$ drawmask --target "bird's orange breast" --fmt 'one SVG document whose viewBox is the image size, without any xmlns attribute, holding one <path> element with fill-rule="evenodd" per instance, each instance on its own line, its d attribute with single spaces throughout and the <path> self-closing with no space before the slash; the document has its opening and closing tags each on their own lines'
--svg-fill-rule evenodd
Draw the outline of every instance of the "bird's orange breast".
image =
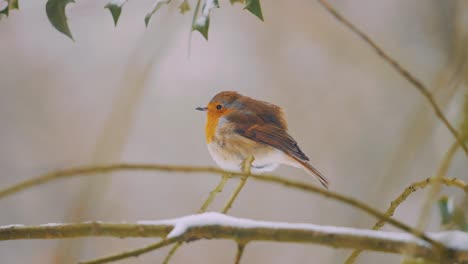
<svg viewBox="0 0 468 264">
<path fill-rule="evenodd" d="M 207 116 L 207 120 L 205 129 L 206 143 L 209 144 L 213 139 L 215 135 L 219 120 L 220 116 L 220 115 L 214 112 L 210 111 L 208 111 Z"/>
<path fill-rule="evenodd" d="M 206 141 L 207 144 L 211 143 L 215 136 L 218 128 L 219 120 L 222 117 L 234 111 L 233 109 L 224 109 L 226 110 L 218 111 L 208 110 L 207 115 L 207 120 L 205 129 Z"/>
</svg>

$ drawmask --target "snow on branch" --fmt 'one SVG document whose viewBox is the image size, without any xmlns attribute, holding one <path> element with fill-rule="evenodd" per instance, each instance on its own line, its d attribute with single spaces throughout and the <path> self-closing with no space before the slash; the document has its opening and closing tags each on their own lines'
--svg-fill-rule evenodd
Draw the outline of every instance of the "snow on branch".
<svg viewBox="0 0 468 264">
<path fill-rule="evenodd" d="M 274 175 L 262 174 L 252 174 L 240 172 L 235 172 L 225 171 L 217 168 L 209 167 L 183 166 L 152 164 L 136 164 L 118 163 L 115 164 L 73 168 L 51 172 L 29 180 L 24 181 L 12 186 L 0 190 L 0 199 L 32 187 L 46 183 L 51 181 L 74 176 L 87 176 L 120 171 L 160 171 L 171 172 L 214 173 L 220 175 L 228 174 L 232 177 L 247 177 L 262 181 L 279 184 L 307 192 L 319 194 L 331 199 L 344 203 L 361 210 L 402 230 L 412 234 L 430 243 L 439 250 L 443 250 L 443 245 L 427 236 L 421 231 L 413 228 L 402 222 L 390 217 L 360 201 L 350 197 L 318 187 L 304 183 L 285 179 Z"/>
<path fill-rule="evenodd" d="M 411 255 L 417 257 L 440 260 L 436 250 L 427 242 L 407 233 L 379 231 L 342 227 L 316 225 L 303 223 L 292 223 L 261 221 L 234 217 L 214 212 L 191 215 L 173 219 L 154 221 L 140 221 L 136 223 L 87 222 L 72 224 L 48 224 L 36 226 L 11 225 L 7 226 L 0 226 L 0 240 L 33 239 L 58 239 L 80 237 L 114 237 L 118 238 L 135 237 L 160 237 L 173 243 L 180 241 L 191 241 L 197 239 L 231 239 L 243 244 L 254 241 L 271 241 L 280 242 L 311 243 L 338 248 L 349 248 Z M 468 261 L 468 234 L 460 231 L 449 231 L 447 232 L 427 233 L 428 236 L 446 246 L 448 253 L 444 255 L 444 261 L 455 262 Z"/>
</svg>

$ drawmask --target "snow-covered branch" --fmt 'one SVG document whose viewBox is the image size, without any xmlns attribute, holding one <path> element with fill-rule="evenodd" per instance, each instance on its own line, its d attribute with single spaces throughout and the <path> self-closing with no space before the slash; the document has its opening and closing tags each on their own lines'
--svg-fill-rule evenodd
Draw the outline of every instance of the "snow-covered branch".
<svg viewBox="0 0 468 264">
<path fill-rule="evenodd" d="M 134 223 L 87 222 L 74 224 L 49 224 L 34 226 L 13 225 L 0 227 L 0 240 L 31 239 L 57 239 L 79 237 L 115 237 L 119 238 L 132 237 L 160 237 L 164 239 L 169 239 L 173 242 L 182 241 L 191 241 L 195 239 L 231 239 L 244 244 L 254 241 L 269 241 L 319 244 L 332 247 L 368 250 L 392 253 L 407 254 L 428 259 L 439 259 L 437 252 L 429 243 L 406 233 L 377 231 L 343 227 L 312 225 L 314 224 L 296 223 L 270 222 L 239 218 L 213 212 L 191 215 L 173 219 L 154 221 L 141 221 Z M 449 251 L 444 257 L 444 261 L 457 262 L 468 261 L 468 233 L 456 231 L 428 233 L 429 237 L 445 245 Z"/>
<path fill-rule="evenodd" d="M 72 168 L 59 171 L 54 171 L 9 187 L 0 191 L 0 199 L 19 192 L 28 188 L 63 178 L 78 176 L 83 176 L 96 175 L 118 171 L 154 171 L 204 173 L 214 173 L 220 175 L 228 174 L 232 177 L 243 177 L 248 176 L 249 178 L 282 185 L 304 191 L 319 194 L 331 199 L 344 203 L 361 210 L 402 230 L 412 234 L 442 249 L 442 245 L 428 237 L 422 232 L 411 227 L 404 223 L 392 218 L 360 201 L 344 195 L 301 182 L 297 182 L 273 175 L 263 174 L 252 174 L 240 172 L 226 171 L 217 168 L 209 167 L 181 166 L 152 164 L 130 164 L 122 163 L 120 164 L 115 164 L 96 166 Z"/>
</svg>

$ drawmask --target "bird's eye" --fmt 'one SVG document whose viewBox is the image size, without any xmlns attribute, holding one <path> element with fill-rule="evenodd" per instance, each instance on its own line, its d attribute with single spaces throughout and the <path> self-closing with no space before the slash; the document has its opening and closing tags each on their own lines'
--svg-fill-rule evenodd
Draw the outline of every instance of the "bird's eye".
<svg viewBox="0 0 468 264">
<path fill-rule="evenodd" d="M 216 107 L 217 110 L 220 110 L 222 107 L 221 103 L 220 105 L 219 103 Z"/>
</svg>

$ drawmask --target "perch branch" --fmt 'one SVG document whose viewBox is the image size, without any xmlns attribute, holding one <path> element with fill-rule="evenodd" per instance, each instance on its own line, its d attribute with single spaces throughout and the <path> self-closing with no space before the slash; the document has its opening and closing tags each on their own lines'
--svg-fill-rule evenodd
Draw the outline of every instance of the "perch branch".
<svg viewBox="0 0 468 264">
<path fill-rule="evenodd" d="M 425 188 L 429 185 L 438 183 L 443 184 L 447 186 L 457 187 L 463 190 L 468 194 L 468 187 L 465 182 L 455 178 L 440 178 L 435 177 L 431 178 L 428 178 L 422 181 L 416 182 L 407 187 L 398 197 L 391 202 L 390 206 L 384 214 L 388 217 L 393 217 L 394 213 L 398 206 L 406 200 L 410 195 L 418 190 Z M 363 250 L 355 250 L 347 259 L 344 264 L 353 264 L 362 251 Z M 379 230 L 385 225 L 384 221 L 379 220 L 372 228 L 372 230 Z"/>
<path fill-rule="evenodd" d="M 399 73 L 407 80 L 416 87 L 419 92 L 426 98 L 434 110 L 436 115 L 444 124 L 452 134 L 455 138 L 457 142 L 463 149 L 466 155 L 468 155 L 468 148 L 460 135 L 456 130 L 450 123 L 443 113 L 432 94 L 429 90 L 422 82 L 412 75 L 409 71 L 399 64 L 396 60 L 391 57 L 381 48 L 368 36 L 349 21 L 342 15 L 330 4 L 325 0 L 317 0 L 330 14 L 334 16 L 336 20 L 340 22 L 366 42 L 370 46 L 371 46 L 378 55 L 388 63 Z"/>
<path fill-rule="evenodd" d="M 430 243 L 440 250 L 443 250 L 443 245 L 426 236 L 424 233 L 409 226 L 397 220 L 386 216 L 379 211 L 353 198 L 342 195 L 338 193 L 327 190 L 311 185 L 295 181 L 285 179 L 277 176 L 264 174 L 248 174 L 241 172 L 234 172 L 224 171 L 220 169 L 211 167 L 177 166 L 150 164 L 126 164 L 119 164 L 96 166 L 74 168 L 52 172 L 23 182 L 0 191 L 0 198 L 2 198 L 34 186 L 42 184 L 57 179 L 75 176 L 94 175 L 100 175 L 117 171 L 155 171 L 178 172 L 207 173 L 213 173 L 221 175 L 228 173 L 235 177 L 248 176 L 253 179 L 278 184 L 312 193 L 316 193 L 328 198 L 336 200 L 361 210 L 379 219 L 387 222 L 398 228 L 414 235 Z"/>
<path fill-rule="evenodd" d="M 238 185 L 227 202 L 222 211 L 222 213 L 227 213 L 230 209 L 235 200 L 246 183 L 248 177 L 251 173 L 251 166 L 254 160 L 254 156 L 249 157 L 243 161 L 242 168 L 244 175 L 242 175 L 240 181 Z"/>
<path fill-rule="evenodd" d="M 441 260 L 455 262 L 468 261 L 468 234 L 457 231 L 430 233 L 431 237 L 447 247 L 451 254 L 439 255 L 437 250 L 429 243 L 406 233 L 378 231 L 341 227 L 262 221 L 232 217 L 220 213 L 211 212 L 160 221 L 140 221 L 134 224 L 98 222 L 87 222 L 76 224 L 49 224 L 37 226 L 24 226 L 16 225 L 0 227 L 0 240 L 33 239 L 57 239 L 83 237 L 114 237 L 118 238 L 135 237 L 161 237 L 165 242 L 161 242 L 160 247 L 178 241 L 191 241 L 195 239 L 230 239 L 242 244 L 253 241 L 267 241 L 305 243 L 313 243 L 338 248 L 350 248 L 393 253 L 405 254 L 409 245 L 416 249 L 410 252 L 412 256 L 433 260 Z"/>
</svg>

